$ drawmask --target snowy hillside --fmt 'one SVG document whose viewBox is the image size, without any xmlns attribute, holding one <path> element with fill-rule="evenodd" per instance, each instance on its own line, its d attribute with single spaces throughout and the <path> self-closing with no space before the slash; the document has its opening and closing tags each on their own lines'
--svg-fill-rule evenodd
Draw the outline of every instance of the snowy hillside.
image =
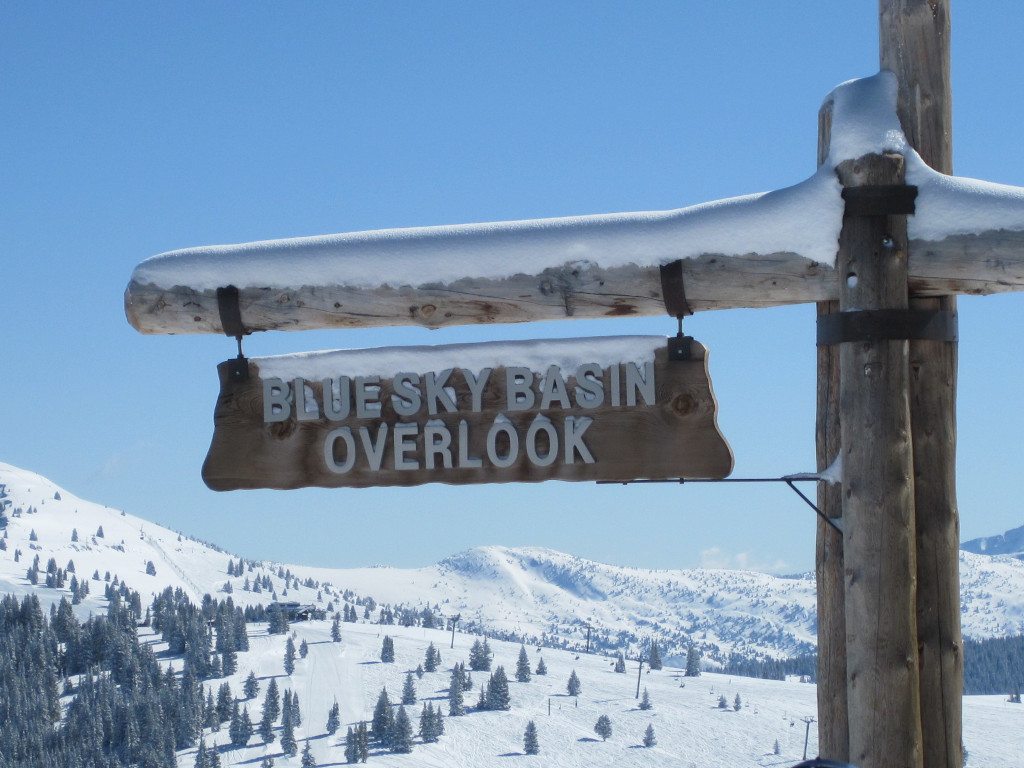
<svg viewBox="0 0 1024 768">
<path fill-rule="evenodd" d="M 712 674 L 686 679 L 677 667 L 645 672 L 638 678 L 654 705 L 649 711 L 638 708 L 636 661 L 628 662 L 625 674 L 616 673 L 607 651 L 656 639 L 668 657 L 693 640 L 715 658 L 730 652 L 782 655 L 814 646 L 814 586 L 811 577 L 783 578 L 738 571 L 655 571 L 612 567 L 544 549 L 484 547 L 460 553 L 428 568 L 405 570 L 382 567 L 339 570 L 247 561 L 139 518 L 76 497 L 36 474 L 0 463 L 0 511 L 6 519 L 0 551 L 0 594 L 35 595 L 47 606 L 70 594 L 71 575 L 91 585 L 75 611 L 81 618 L 106 610 L 103 588 L 116 579 L 142 593 L 143 606 L 166 587 L 179 588 L 197 605 L 207 593 L 245 606 L 289 600 L 347 612 L 353 619 L 340 624 L 341 641 L 332 642 L 331 621 L 293 622 L 290 635 L 269 635 L 266 624 L 249 624 L 249 650 L 238 654 L 235 673 L 203 683 L 212 696 L 226 683 L 242 708 L 257 722 L 269 681 L 300 696 L 302 721 L 295 731 L 300 751 L 307 745 L 318 766 L 343 764 L 347 727 L 370 719 L 382 687 L 398 702 L 409 673 L 422 664 L 431 642 L 443 656 L 439 670 L 413 678 L 417 701 L 407 709 L 415 732 L 425 701 L 443 711 L 445 731 L 437 743 L 416 742 L 410 755 L 370 746 L 374 764 L 401 766 L 506 766 L 513 755 L 547 766 L 789 766 L 801 760 L 807 735 L 809 756 L 816 752 L 816 731 L 803 720 L 816 716 L 815 686 Z M 962 553 L 964 629 L 970 637 L 1018 633 L 1024 628 L 1024 561 Z M 1018 730 L 1022 709 L 1002 696 L 969 696 L 964 701 L 964 738 L 972 765 L 1000 768 L 1019 764 L 1019 749 L 1005 734 Z M 510 678 L 511 708 L 507 711 L 474 711 L 479 692 L 490 673 L 475 671 L 464 717 L 448 717 L 448 690 L 452 665 L 466 660 L 480 630 L 491 635 L 492 669 L 501 664 Z M 244 748 L 231 749 L 226 726 L 203 733 L 206 747 L 217 747 L 223 765 L 258 765 L 268 755 L 280 766 L 299 766 L 302 758 L 282 755 L 280 724 L 269 745 L 254 735 Z M 377 623 L 383 610 L 438 619 L 461 614 L 458 631 Z M 539 639 L 526 644 L 532 674 L 530 682 L 514 681 L 520 644 L 492 638 L 512 634 Z M 162 663 L 182 668 L 182 658 L 167 656 L 161 637 L 140 627 L 140 641 L 153 645 Z M 309 649 L 290 675 L 284 669 L 287 637 Z M 522 735 L 530 720 L 536 723 L 541 754 L 526 758 Z M 338 702 L 341 727 L 334 735 L 325 731 L 329 708 Z M 612 732 L 606 742 L 593 729 L 599 715 L 610 717 Z M 243 683 L 251 672 L 259 679 L 260 693 L 250 699 L 243 694 Z M 384 635 L 394 639 L 395 663 L 380 662 Z M 179 768 L 191 768 L 197 760 L 195 747 L 178 752 Z M 568 696 L 565 685 L 574 670 L 583 685 L 579 697 Z M 39 584 L 31 585 L 26 573 L 38 555 Z M 59 571 L 67 581 L 63 587 L 44 586 Z M 593 653 L 582 653 L 589 621 Z M 658 743 L 641 746 L 648 725 Z M 545 675 L 535 674 L 540 658 L 548 668 Z"/>
<path fill-rule="evenodd" d="M 292 624 L 296 646 L 307 641 L 309 653 L 288 676 L 283 671 L 286 635 L 269 636 L 260 628 L 250 637 L 251 651 L 239 655 L 239 670 L 227 681 L 238 697 L 250 670 L 261 680 L 260 693 L 246 705 L 253 720 L 258 720 L 269 679 L 299 695 L 303 724 L 295 731 L 300 753 L 307 741 L 318 766 L 344 764 L 345 733 L 349 724 L 370 720 L 381 689 L 386 688 L 392 703 L 400 701 L 406 675 L 423 662 L 428 645 L 433 642 L 443 658 L 438 671 L 415 679 L 417 702 L 406 707 L 415 731 L 426 701 L 443 711 L 445 732 L 436 744 L 422 744 L 416 738 L 412 753 L 402 755 L 371 747 L 370 763 L 385 766 L 507 768 L 512 757 L 553 768 L 584 765 L 592 768 L 672 765 L 687 768 L 731 768 L 738 765 L 784 767 L 800 762 L 808 730 L 803 719 L 816 717 L 815 685 L 705 674 L 685 679 L 680 669 L 669 668 L 641 675 L 641 694 L 646 688 L 653 706 L 645 711 L 638 708 L 636 665 L 630 664 L 625 674 L 616 674 L 605 657 L 528 646 L 531 668 L 543 657 L 548 674 L 517 683 L 514 676 L 520 645 L 491 640 L 492 671 L 501 664 L 510 678 L 511 707 L 510 711 L 472 711 L 481 685 L 487 682 L 489 672 L 472 672 L 474 690 L 465 694 L 467 715 L 448 718 L 448 691 L 451 666 L 467 661 L 474 636 L 456 632 L 451 650 L 451 634 L 440 630 L 343 624 L 341 643 L 331 643 L 329 621 Z M 963 728 L 971 765 L 1000 768 L 1020 765 L 1014 741 L 1004 737 L 1020 727 L 1021 706 L 1008 704 L 1002 696 L 966 697 Z M 225 727 L 218 734 L 207 732 L 205 746 L 219 745 L 223 765 L 258 765 L 263 755 L 273 755 L 277 767 L 299 765 L 301 757 L 283 758 L 279 740 L 264 746 L 256 736 L 245 749 L 230 750 Z M 529 759 L 523 753 L 523 733 L 529 720 L 536 724 L 541 752 Z M 335 700 L 340 705 L 341 729 L 333 736 L 324 732 L 329 709 Z M 395 663 L 380 663 L 383 634 L 394 639 Z M 611 720 L 612 735 L 603 742 L 593 728 L 602 713 Z M 568 696 L 565 685 L 574 670 L 583 685 L 579 697 Z M 645 749 L 641 744 L 647 726 L 652 725 L 658 744 Z M 816 725 L 810 727 L 808 755 L 817 754 Z M 195 749 L 179 754 L 180 766 L 193 766 Z M 209 683 L 215 692 L 221 679 Z M 723 695 L 728 707 L 718 707 Z"/>
<path fill-rule="evenodd" d="M 81 617 L 100 606 L 108 573 L 141 593 L 144 604 L 166 587 L 181 588 L 197 604 L 206 593 L 223 597 L 227 589 L 237 605 L 292 601 L 340 610 L 343 599 L 364 615 L 369 598 L 398 610 L 422 612 L 427 607 L 438 620 L 460 614 L 460 629 L 551 646 L 584 649 L 589 625 L 594 652 L 634 651 L 655 639 L 667 660 L 681 658 L 691 642 L 699 646 L 711 667 L 736 653 L 747 656 L 789 657 L 815 650 L 815 590 L 813 576 L 782 577 L 746 571 L 701 569 L 660 571 L 610 566 L 541 548 L 481 547 L 451 556 L 435 565 L 418 569 L 379 567 L 343 570 L 247 561 L 244 572 L 236 555 L 191 539 L 143 519 L 77 498 L 39 475 L 0 463 L 0 478 L 8 520 L 0 562 L 0 594 L 37 592 L 46 605 L 69 591 L 44 588 L 46 565 L 51 559 L 64 571 L 72 562 L 77 579 L 90 581 L 90 594 L 77 609 Z M 1024 561 L 961 553 L 963 634 L 974 639 L 1024 632 Z M 40 587 L 29 584 L 25 573 L 39 555 Z M 229 576 L 229 563 L 239 567 Z"/>
</svg>

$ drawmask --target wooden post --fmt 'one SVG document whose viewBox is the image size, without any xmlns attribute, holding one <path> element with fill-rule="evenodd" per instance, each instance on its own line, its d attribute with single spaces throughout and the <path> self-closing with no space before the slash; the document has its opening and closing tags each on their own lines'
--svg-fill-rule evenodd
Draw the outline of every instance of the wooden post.
<svg viewBox="0 0 1024 768">
<path fill-rule="evenodd" d="M 916 618 L 916 551 L 913 520 L 914 490 L 908 390 L 908 344 L 907 340 L 846 341 L 840 344 L 840 417 L 842 428 L 842 476 L 850 759 L 861 768 L 921 768 L 922 760 Z M 845 215 L 840 239 L 841 311 L 908 308 L 906 216 Z M 898 155 L 872 155 L 841 163 L 837 170 L 844 187 L 903 184 L 903 157 Z"/>
<path fill-rule="evenodd" d="M 818 517 L 816 536 L 816 570 L 818 633 L 817 680 L 819 756 L 842 762 L 849 762 L 849 729 L 846 684 L 846 636 L 842 535 Z M 816 463 L 819 472 L 826 470 L 838 457 L 840 446 L 839 400 L 839 349 L 833 345 L 818 346 L 817 368 Z M 833 519 L 842 517 L 841 487 L 834 484 L 818 483 L 817 502 L 824 515 Z M 819 115 L 818 166 L 824 165 L 828 157 L 833 103 L 829 101 L 823 105 Z M 817 303 L 818 316 L 839 312 L 839 301 L 827 301 Z"/>
<path fill-rule="evenodd" d="M 962 707 L 963 669 L 958 567 L 959 527 L 955 483 L 957 344 L 938 341 L 914 341 L 910 343 L 911 414 L 914 461 L 918 581 L 917 613 L 924 765 L 930 768 L 960 768 L 962 764 Z M 897 110 L 902 128 L 910 143 L 929 166 L 943 173 L 952 174 L 952 105 L 950 83 L 950 25 L 949 0 L 882 0 L 880 7 L 880 65 L 896 73 L 899 84 Z M 914 308 L 956 311 L 956 296 L 910 299 Z"/>
</svg>

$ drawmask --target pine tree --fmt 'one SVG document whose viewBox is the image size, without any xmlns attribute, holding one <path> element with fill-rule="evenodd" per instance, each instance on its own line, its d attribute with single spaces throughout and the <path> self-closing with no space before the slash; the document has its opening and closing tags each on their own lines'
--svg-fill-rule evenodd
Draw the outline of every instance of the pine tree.
<svg viewBox="0 0 1024 768">
<path fill-rule="evenodd" d="M 355 733 L 351 726 L 347 728 L 346 743 L 344 754 L 347 764 L 356 764 L 359 760 L 359 756 Z"/>
<path fill-rule="evenodd" d="M 718 709 L 728 709 L 728 703 L 726 698 L 724 694 L 719 696 L 718 705 Z"/>
<path fill-rule="evenodd" d="M 303 639 L 300 645 L 299 650 L 299 654 L 301 659 L 305 659 L 308 654 L 308 645 L 305 639 Z"/>
<path fill-rule="evenodd" d="M 216 705 L 217 718 L 220 724 L 227 722 L 231 719 L 234 706 L 236 707 L 229 683 L 225 682 L 220 685 L 218 691 Z"/>
<path fill-rule="evenodd" d="M 317 764 L 312 754 L 310 744 L 307 738 L 302 754 L 301 761 L 302 768 L 316 768 Z"/>
<path fill-rule="evenodd" d="M 292 694 L 291 701 L 292 721 L 294 726 L 297 727 L 301 725 L 302 721 L 298 693 L 296 692 Z"/>
<path fill-rule="evenodd" d="M 272 757 L 265 755 L 261 761 L 261 768 L 274 768 L 274 761 Z"/>
<path fill-rule="evenodd" d="M 193 768 L 209 768 L 209 759 L 204 741 L 202 738 L 197 749 Z"/>
<path fill-rule="evenodd" d="M 663 669 L 663 664 L 659 648 L 657 642 L 652 641 L 649 656 L 648 665 L 650 670 L 657 671 Z"/>
<path fill-rule="evenodd" d="M 488 704 L 485 686 L 481 685 L 477 702 L 476 709 L 480 711 L 486 711 L 488 708 Z"/>
<path fill-rule="evenodd" d="M 742 703 L 741 698 L 739 693 L 737 693 L 734 700 L 733 707 L 734 711 L 739 711 L 742 707 Z"/>
<path fill-rule="evenodd" d="M 614 671 L 617 673 L 625 673 L 626 667 L 624 656 L 622 652 L 620 651 L 617 656 L 614 666 Z"/>
<path fill-rule="evenodd" d="M 243 744 L 247 744 L 254 732 L 254 728 L 247 707 L 243 707 L 241 716 L 242 724 L 240 734 L 244 739 Z"/>
<path fill-rule="evenodd" d="M 284 669 L 286 674 L 290 676 L 294 671 L 295 665 L 296 651 L 293 639 L 289 636 L 287 640 L 284 659 Z"/>
<path fill-rule="evenodd" d="M 572 671 L 567 684 L 567 691 L 570 696 L 578 696 L 581 692 L 582 689 L 580 681 L 574 669 Z"/>
<path fill-rule="evenodd" d="M 700 652 L 695 645 L 690 645 L 688 649 L 686 665 L 684 676 L 689 677 L 695 677 L 700 676 L 701 672 L 700 665 Z"/>
<path fill-rule="evenodd" d="M 535 674 L 539 676 L 544 676 L 547 672 L 547 667 L 542 656 L 538 661 L 538 663 L 536 667 Z"/>
<path fill-rule="evenodd" d="M 539 754 L 540 749 L 536 725 L 532 719 L 527 723 L 524 734 L 524 752 L 528 755 L 534 755 Z"/>
<path fill-rule="evenodd" d="M 336 616 L 333 621 L 331 631 L 331 635 L 332 641 L 336 643 L 341 642 L 342 637 L 341 636 L 340 625 L 339 621 Z"/>
<path fill-rule="evenodd" d="M 363 763 L 367 761 L 369 753 L 369 738 L 367 725 L 364 721 L 359 723 L 356 729 L 357 748 L 359 761 Z"/>
<path fill-rule="evenodd" d="M 612 735 L 612 725 L 610 719 L 607 715 L 602 714 L 599 717 L 594 727 L 594 731 L 605 741 Z"/>
<path fill-rule="evenodd" d="M 644 747 L 649 748 L 656 745 L 657 741 L 654 730 L 653 724 L 648 724 L 642 742 Z"/>
<path fill-rule="evenodd" d="M 245 681 L 243 687 L 243 692 L 247 700 L 248 699 L 253 699 L 259 693 L 259 682 L 253 670 L 251 671 Z"/>
<path fill-rule="evenodd" d="M 487 687 L 487 709 L 492 710 L 509 710 L 511 707 L 510 694 L 507 677 L 503 667 L 499 665 L 490 677 Z"/>
<path fill-rule="evenodd" d="M 340 726 L 340 709 L 337 701 L 335 701 L 329 712 L 326 726 L 326 730 L 329 735 L 332 735 L 336 733 Z"/>
<path fill-rule="evenodd" d="M 379 696 L 376 704 L 371 722 L 372 737 L 386 747 L 394 716 L 386 688 L 383 688 Z"/>
<path fill-rule="evenodd" d="M 228 733 L 229 733 L 230 742 L 235 749 L 240 748 L 246 744 L 242 739 L 242 722 L 240 709 L 237 702 L 234 702 L 232 710 L 231 720 Z"/>
<path fill-rule="evenodd" d="M 294 725 L 292 721 L 292 709 L 290 703 L 290 698 L 286 695 L 286 701 L 288 705 L 282 708 L 282 721 L 281 744 L 282 749 L 285 755 L 292 757 L 297 754 L 298 748 L 294 733 Z"/>
<path fill-rule="evenodd" d="M 642 710 L 650 710 L 653 706 L 647 689 L 645 686 L 643 693 L 643 695 L 639 704 L 639 708 Z"/>
<path fill-rule="evenodd" d="M 518 682 L 530 682 L 531 674 L 529 659 L 524 643 L 521 646 L 517 662 L 515 677 Z"/>
<path fill-rule="evenodd" d="M 435 710 L 431 702 L 427 702 L 421 711 L 419 733 L 424 743 L 433 743 L 438 741 L 439 737 L 443 731 L 443 727 L 440 710 Z"/>
<path fill-rule="evenodd" d="M 404 706 L 399 706 L 397 713 L 394 718 L 390 735 L 388 746 L 391 752 L 400 753 L 408 753 L 412 751 L 413 741 L 412 725 L 407 712 Z"/>
<path fill-rule="evenodd" d="M 423 667 L 426 672 L 435 672 L 439 666 L 440 660 L 440 655 L 432 641 L 428 646 L 425 656 Z"/>
<path fill-rule="evenodd" d="M 221 768 L 221 763 L 219 755 L 218 745 L 215 741 L 209 751 L 209 768 Z"/>
<path fill-rule="evenodd" d="M 464 698 L 462 685 L 463 677 L 458 665 L 452 671 L 450 682 L 448 700 L 450 717 L 460 716 L 465 714 Z"/>
<path fill-rule="evenodd" d="M 386 663 L 393 663 L 395 659 L 394 645 L 393 640 L 390 636 L 385 635 L 383 639 L 380 655 L 381 662 Z"/>
<path fill-rule="evenodd" d="M 269 713 L 269 718 L 272 723 L 276 721 L 281 712 L 280 695 L 276 681 L 273 677 L 268 685 L 263 706 L 265 713 Z"/>
<path fill-rule="evenodd" d="M 409 672 L 406 676 L 403 688 L 402 697 L 402 705 L 410 705 L 416 703 L 417 699 L 417 695 L 415 685 L 413 679 L 413 673 Z"/>
<path fill-rule="evenodd" d="M 471 646 L 469 658 L 469 668 L 473 671 L 489 671 L 491 666 L 490 649 L 485 637 L 482 642 L 478 637 Z"/>
</svg>

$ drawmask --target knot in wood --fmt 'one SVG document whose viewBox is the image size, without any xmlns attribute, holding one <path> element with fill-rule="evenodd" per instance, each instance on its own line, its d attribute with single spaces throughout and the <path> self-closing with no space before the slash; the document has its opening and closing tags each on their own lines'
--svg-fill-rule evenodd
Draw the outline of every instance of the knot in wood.
<svg viewBox="0 0 1024 768">
<path fill-rule="evenodd" d="M 698 402 L 694 396 L 688 393 L 684 393 L 676 396 L 671 402 L 671 408 L 672 412 L 679 416 L 687 416 L 695 412 L 698 406 Z"/>
</svg>

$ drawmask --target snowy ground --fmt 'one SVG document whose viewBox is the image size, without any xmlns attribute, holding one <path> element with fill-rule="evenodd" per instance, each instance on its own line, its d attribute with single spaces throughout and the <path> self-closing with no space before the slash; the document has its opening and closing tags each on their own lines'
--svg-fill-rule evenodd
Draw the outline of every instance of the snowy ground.
<svg viewBox="0 0 1024 768">
<path fill-rule="evenodd" d="M 467 712 L 466 716 L 445 719 L 445 733 L 438 744 L 417 744 L 411 754 L 371 753 L 370 762 L 381 765 L 445 767 L 508 768 L 510 764 L 554 766 L 686 766 L 690 768 L 792 765 L 802 760 L 806 730 L 804 719 L 816 714 L 815 685 L 703 673 L 699 678 L 684 678 L 676 668 L 641 674 L 641 692 L 646 686 L 654 706 L 650 711 L 638 710 L 636 665 L 631 662 L 625 675 L 613 672 L 611 659 L 548 649 L 527 648 L 533 667 L 542 655 L 549 672 L 524 684 L 513 678 L 520 646 L 491 640 L 495 666 L 503 665 L 510 678 L 512 709 L 507 712 Z M 262 626 L 252 627 L 251 652 L 239 656 L 239 670 L 229 681 L 237 696 L 250 669 L 261 679 L 261 693 L 248 705 L 252 719 L 258 721 L 266 685 L 273 676 L 282 690 L 298 691 L 304 724 L 296 732 L 300 752 L 307 738 L 318 766 L 343 764 L 346 726 L 370 718 L 381 687 L 386 687 L 393 702 L 400 699 L 405 674 L 422 662 L 430 641 L 441 651 L 443 664 L 417 682 L 418 702 L 407 709 L 415 728 L 424 702 L 431 701 L 447 715 L 447 689 L 451 666 L 467 660 L 474 636 L 455 633 L 453 650 L 449 631 L 342 623 L 343 642 L 330 642 L 330 621 L 292 624 L 296 644 L 308 642 L 308 658 L 298 660 L 292 676 L 283 675 L 285 635 L 268 636 Z M 1020 734 L 1024 719 L 1024 706 L 1006 703 L 1004 696 L 965 697 L 965 743 L 969 752 L 969 765 L 996 768 L 1020 766 Z M 301 756 L 284 757 L 278 740 L 265 747 L 255 735 L 246 749 L 234 750 L 221 746 L 224 765 L 258 765 L 264 754 L 274 757 L 276 766 L 300 765 Z M 531 718 L 537 725 L 541 749 L 538 757 L 523 754 L 523 731 Z M 343 727 L 330 737 L 324 727 L 333 701 L 339 701 Z M 612 718 L 613 736 L 603 743 L 592 728 L 602 713 Z M 388 665 L 378 661 L 384 633 L 394 638 L 396 661 Z M 566 683 L 573 669 L 582 681 L 582 694 L 576 699 L 566 694 Z M 488 673 L 472 673 L 476 690 L 465 694 L 467 709 L 473 706 Z M 640 746 L 648 723 L 654 726 L 658 744 L 650 749 Z M 229 741 L 225 728 L 218 735 L 207 732 L 206 745 Z M 179 765 L 192 768 L 194 749 L 180 753 Z M 811 724 L 808 755 L 817 754 L 816 726 Z M 725 711 L 717 706 L 722 694 L 730 705 Z M 743 707 L 737 711 L 731 707 L 738 693 Z M 223 680 L 211 681 L 214 693 Z M 773 754 L 776 740 L 781 754 Z"/>
</svg>

